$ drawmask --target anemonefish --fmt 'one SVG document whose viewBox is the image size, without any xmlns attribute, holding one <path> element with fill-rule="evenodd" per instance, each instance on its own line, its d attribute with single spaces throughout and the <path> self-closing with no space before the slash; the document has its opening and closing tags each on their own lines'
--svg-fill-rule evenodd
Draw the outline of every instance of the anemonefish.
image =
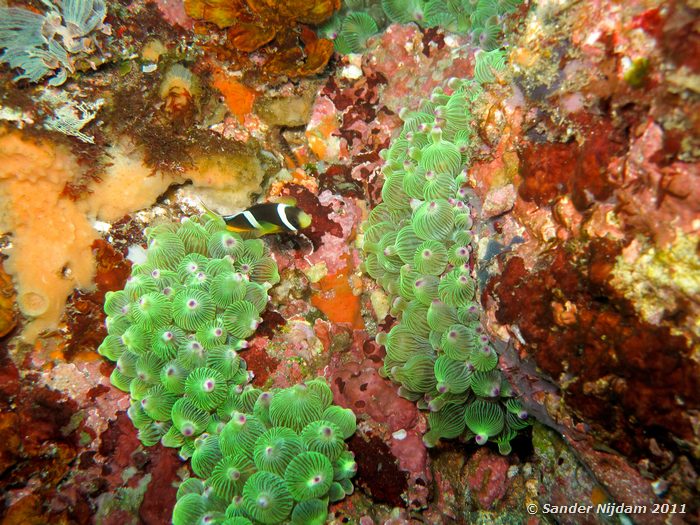
<svg viewBox="0 0 700 525">
<path fill-rule="evenodd" d="M 247 233 L 257 236 L 287 232 L 296 232 L 308 227 L 311 223 L 311 216 L 291 204 L 267 202 L 258 204 L 236 214 L 222 216 L 228 230 L 240 233 Z"/>
</svg>

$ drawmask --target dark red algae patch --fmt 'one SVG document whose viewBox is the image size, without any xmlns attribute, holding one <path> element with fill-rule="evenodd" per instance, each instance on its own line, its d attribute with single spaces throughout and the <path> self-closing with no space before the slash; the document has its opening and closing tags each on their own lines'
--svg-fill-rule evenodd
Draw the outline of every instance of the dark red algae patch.
<svg viewBox="0 0 700 525">
<path fill-rule="evenodd" d="M 385 503 L 395 507 L 400 506 L 406 506 L 401 496 L 408 489 L 408 474 L 400 470 L 395 458 L 388 446 L 382 439 L 375 435 L 355 433 L 348 442 L 349 449 L 354 453 L 358 468 L 357 474 L 353 479 L 355 486 L 360 488 L 370 496 L 375 503 Z"/>
<path fill-rule="evenodd" d="M 358 198 L 364 198 L 364 190 L 360 182 L 352 178 L 352 167 L 343 165 L 333 165 L 328 167 L 325 171 L 318 176 L 320 192 L 326 190 L 346 196 Z M 354 160 L 362 162 L 359 158 Z M 375 157 L 379 158 L 378 153 Z"/>
<path fill-rule="evenodd" d="M 271 338 L 276 333 L 278 329 L 286 325 L 286 320 L 280 313 L 274 310 L 267 309 L 261 314 L 262 320 L 256 331 L 256 337 L 266 337 Z"/>
<path fill-rule="evenodd" d="M 684 338 L 671 335 L 669 328 L 650 325 L 640 320 L 630 303 L 607 285 L 614 260 L 622 246 L 611 241 L 597 240 L 588 244 L 582 251 L 587 257 L 578 259 L 564 248 L 556 248 L 548 266 L 531 271 L 525 269 L 524 261 L 518 257 L 510 258 L 500 276 L 491 280 L 487 292 L 497 298 L 499 306 L 496 315 L 498 322 L 517 326 L 538 366 L 561 384 L 566 403 L 595 430 L 597 435 L 629 457 L 638 458 L 647 448 L 650 435 L 672 444 L 672 437 L 690 440 L 694 437 L 690 414 L 700 407 L 700 368 L 690 357 L 690 351 Z"/>
<path fill-rule="evenodd" d="M 38 386 L 40 379 L 37 374 L 30 373 L 21 379 L 8 356 L 5 346 L 0 346 L 0 361 L 3 373 L 0 401 L 0 436 L 0 518 L 3 524 L 26 523 L 32 524 L 59 523 L 86 523 L 86 508 L 81 503 L 70 509 L 51 508 L 48 503 L 57 496 L 57 485 L 69 474 L 78 455 L 80 436 L 88 430 L 73 418 L 78 410 L 78 404 L 59 392 L 43 386 Z M 15 499 L 11 506 L 8 499 L 12 493 Z M 26 497 L 18 497 L 25 493 Z"/>
<path fill-rule="evenodd" d="M 172 482 L 178 479 L 177 472 L 184 465 L 178 456 L 176 449 L 158 446 L 149 449 L 149 464 L 147 470 L 152 476 L 139 511 L 141 523 L 154 525 L 159 524 L 165 525 L 170 523 L 170 510 L 175 506 L 177 489 Z"/>
<path fill-rule="evenodd" d="M 539 206 L 546 206 L 559 195 L 571 194 L 573 202 L 577 209 L 584 210 L 595 201 L 604 201 L 612 195 L 614 187 L 606 174 L 608 164 L 617 156 L 626 153 L 627 143 L 624 131 L 614 127 L 608 119 L 593 117 L 583 112 L 571 118 L 579 125 L 583 140 L 580 144 L 572 140 L 568 142 L 540 142 L 536 140 L 525 143 L 519 152 L 523 181 L 519 188 L 520 195 L 526 201 L 534 202 Z"/>
<path fill-rule="evenodd" d="M 94 352 L 107 334 L 104 325 L 105 315 L 103 309 L 104 299 L 106 292 L 122 290 L 131 270 L 131 264 L 110 244 L 102 239 L 96 239 L 91 246 L 97 265 L 95 278 L 96 290 L 92 292 L 77 291 L 70 296 L 64 316 L 64 320 L 68 328 L 66 338 L 67 343 L 64 352 L 65 361 L 72 362 L 80 352 Z"/>
<path fill-rule="evenodd" d="M 290 196 L 296 200 L 296 205 L 307 213 L 312 217 L 312 225 L 304 231 L 304 235 L 310 239 L 315 249 L 320 248 L 323 244 L 323 236 L 327 233 L 337 237 L 342 237 L 343 233 L 341 225 L 333 221 L 329 217 L 333 210 L 332 205 L 325 205 L 321 204 L 317 196 L 303 186 L 294 184 L 290 184 L 285 187 L 285 196 Z"/>
<path fill-rule="evenodd" d="M 276 370 L 280 363 L 280 361 L 267 353 L 266 348 L 267 341 L 261 344 L 255 344 L 250 348 L 242 352 L 242 356 L 246 363 L 248 370 L 254 371 L 255 376 L 253 380 L 254 384 L 259 387 L 263 386 L 271 374 Z"/>
<path fill-rule="evenodd" d="M 130 465 L 132 454 L 136 451 L 140 444 L 137 433 L 126 412 L 120 412 L 115 420 L 110 421 L 108 428 L 100 436 L 100 444 L 98 450 L 99 454 L 104 457 L 110 458 L 109 465 L 104 465 L 102 474 L 107 475 L 111 474 L 116 466 L 121 470 Z"/>
</svg>

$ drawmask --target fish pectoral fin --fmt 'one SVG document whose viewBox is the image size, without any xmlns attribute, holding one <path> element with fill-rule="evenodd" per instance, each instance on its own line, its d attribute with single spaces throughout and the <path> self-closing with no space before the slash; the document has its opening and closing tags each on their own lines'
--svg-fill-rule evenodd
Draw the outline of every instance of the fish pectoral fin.
<svg viewBox="0 0 700 525">
<path fill-rule="evenodd" d="M 296 207 L 297 202 L 296 199 L 290 196 L 280 196 L 270 200 L 273 202 L 287 205 Z"/>
<path fill-rule="evenodd" d="M 250 229 L 235 227 L 237 226 L 228 225 L 227 223 L 226 228 L 227 230 L 236 233 L 243 233 L 251 231 Z"/>
<path fill-rule="evenodd" d="M 206 206 L 201 198 L 199 199 L 201 207 L 205 209 L 205 214 L 213 217 L 214 218 L 219 218 L 222 216 Z"/>
<path fill-rule="evenodd" d="M 280 226 L 272 223 L 266 222 L 260 222 L 260 228 L 255 229 L 262 235 L 265 235 L 277 233 L 283 231 Z"/>
</svg>

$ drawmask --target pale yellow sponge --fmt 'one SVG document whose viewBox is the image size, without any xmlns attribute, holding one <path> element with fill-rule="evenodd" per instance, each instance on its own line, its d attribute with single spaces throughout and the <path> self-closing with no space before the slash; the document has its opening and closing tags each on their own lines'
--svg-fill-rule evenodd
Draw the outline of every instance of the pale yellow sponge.
<svg viewBox="0 0 700 525">
<path fill-rule="evenodd" d="M 100 177 L 101 181 L 90 184 L 88 197 L 83 203 L 83 208 L 86 214 L 91 218 L 107 222 L 113 222 L 134 211 L 150 207 L 162 193 L 166 191 L 170 185 L 176 182 L 181 183 L 182 179 L 154 172 L 143 163 L 143 156 L 139 150 L 130 151 L 120 145 L 107 150 L 111 159 L 111 163 Z"/>
<path fill-rule="evenodd" d="M 201 199 L 208 207 L 223 213 L 234 213 L 250 206 L 252 195 L 261 191 L 261 187 L 264 171 L 259 161 L 254 155 L 240 154 L 220 154 L 195 159 L 195 167 L 185 173 L 183 177 L 192 181 L 192 186 L 183 187 L 180 192 L 184 198 Z"/>
<path fill-rule="evenodd" d="M 6 269 L 13 277 L 18 293 L 18 304 L 22 313 L 31 320 L 22 333 L 24 339 L 31 342 L 44 330 L 57 328 L 67 298 L 75 288 L 92 288 L 95 266 L 91 246 L 98 234 L 92 227 L 93 220 L 113 222 L 132 212 L 150 207 L 172 184 L 184 184 L 188 178 L 193 184 L 180 189 L 180 197 L 190 197 L 196 205 L 200 198 L 224 210 L 238 211 L 250 205 L 252 193 L 259 192 L 264 170 L 254 154 L 216 155 L 194 159 L 196 167 L 181 175 L 166 175 L 155 172 L 144 164 L 142 151 L 128 147 L 129 140 L 118 141 L 108 152 L 111 163 L 89 187 L 84 198 L 76 202 L 60 196 L 65 184 L 82 172 L 72 154 L 66 149 L 46 141 L 38 144 L 17 132 L 0 129 L 0 201 L 0 232 L 9 232 L 13 237 Z"/>
<path fill-rule="evenodd" d="M 0 200 L 4 203 L 0 210 L 0 231 L 12 233 L 12 245 L 8 252 L 7 271 L 14 276 L 18 294 L 18 304 L 22 313 L 32 319 L 23 332 L 24 338 L 31 341 L 44 329 L 55 328 L 63 311 L 66 299 L 75 287 L 84 288 L 91 286 L 94 274 L 94 266 L 91 245 L 97 235 L 77 203 L 60 196 L 64 186 L 79 170 L 72 155 L 65 149 L 46 142 L 39 144 L 25 138 L 18 132 L 7 132 L 0 129 Z"/>
<path fill-rule="evenodd" d="M 634 307 L 645 321 L 656 324 L 660 323 L 665 316 L 673 313 L 680 308 L 686 310 L 688 327 L 696 336 L 700 336 L 700 305 L 697 300 L 700 295 L 700 259 L 698 255 L 698 247 L 700 239 L 697 235 L 679 232 L 672 245 L 665 247 L 653 246 L 649 240 L 639 237 L 626 247 L 616 261 L 611 284 L 633 303 Z"/>
</svg>

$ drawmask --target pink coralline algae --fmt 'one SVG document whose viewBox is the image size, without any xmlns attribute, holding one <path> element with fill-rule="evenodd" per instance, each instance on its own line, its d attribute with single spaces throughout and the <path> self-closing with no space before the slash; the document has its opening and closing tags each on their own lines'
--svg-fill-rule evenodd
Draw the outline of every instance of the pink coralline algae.
<svg viewBox="0 0 700 525">
<path fill-rule="evenodd" d="M 480 508 L 486 510 L 490 509 L 494 502 L 500 501 L 505 495 L 508 488 L 508 475 L 509 464 L 508 459 L 500 455 L 495 454 L 487 449 L 479 449 L 472 459 L 467 475 L 467 483 L 469 488 L 472 492 L 472 497 L 477 501 Z"/>
<path fill-rule="evenodd" d="M 188 16 L 185 10 L 185 4 L 184 0 L 159 0 L 155 2 L 164 19 L 172 25 L 177 25 L 185 29 L 190 29 L 193 27 L 194 23 L 193 19 Z"/>
<path fill-rule="evenodd" d="M 387 496 L 389 502 L 395 505 L 409 504 L 414 507 L 420 507 L 426 504 L 429 484 L 432 478 L 429 470 L 427 452 L 421 441 L 422 434 L 425 430 L 425 421 L 413 403 L 398 396 L 394 387 L 381 378 L 378 373 L 383 357 L 379 346 L 363 338 L 356 339 L 344 355 L 334 355 L 329 366 L 330 381 L 336 403 L 353 410 L 361 421 L 366 421 L 366 426 L 360 425 L 361 431 L 366 430 L 350 442 L 367 452 L 375 447 L 368 448 L 366 443 L 380 441 L 387 444 L 384 460 L 395 464 L 405 482 L 392 488 L 394 496 Z M 372 456 L 357 454 L 361 467 L 365 463 L 368 474 L 376 465 Z"/>
</svg>

